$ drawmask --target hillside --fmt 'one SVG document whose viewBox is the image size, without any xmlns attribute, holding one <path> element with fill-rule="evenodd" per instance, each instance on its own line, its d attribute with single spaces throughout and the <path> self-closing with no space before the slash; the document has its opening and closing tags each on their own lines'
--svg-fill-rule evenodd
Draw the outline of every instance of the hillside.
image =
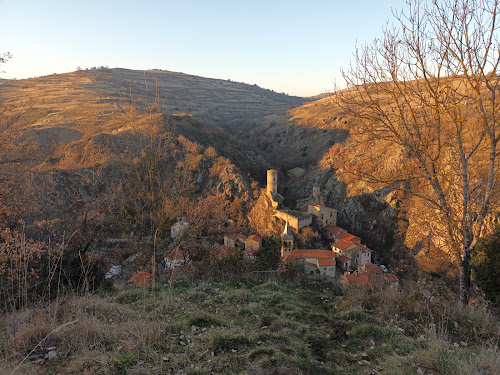
<svg viewBox="0 0 500 375">
<path fill-rule="evenodd" d="M 0 355 L 3 370 L 10 374 L 19 363 L 16 374 L 143 374 L 147 373 L 288 375 L 293 374 L 374 374 L 398 375 L 402 374 L 493 375 L 500 373 L 500 357 L 498 353 L 498 320 L 481 306 L 462 311 L 454 309 L 452 303 L 432 285 L 422 280 L 414 286 L 412 294 L 395 292 L 390 289 L 371 293 L 362 290 L 346 289 L 333 281 L 309 280 L 283 280 L 244 273 L 227 280 L 221 279 L 223 268 L 216 278 L 205 275 L 203 282 L 184 276 L 158 286 L 156 292 L 126 287 L 110 294 L 68 297 L 45 307 L 27 309 L 22 314 L 10 314 L 0 321 Z M 430 303 L 430 298 L 440 303 Z"/>
<path fill-rule="evenodd" d="M 180 73 L 159 70 L 139 71 L 123 69 L 96 69 L 22 80 L 5 80 L 0 83 L 0 100 L 5 105 L 25 105 L 33 117 L 28 125 L 39 125 L 74 124 L 90 132 L 89 125 L 93 125 L 94 131 L 105 128 L 109 131 L 114 129 L 111 123 L 117 113 L 132 102 L 136 105 L 150 104 L 157 100 L 167 113 L 188 113 L 199 119 L 226 126 L 237 124 L 265 116 L 284 112 L 293 107 L 302 104 L 306 99 L 273 92 L 254 85 L 201 77 Z"/>
</svg>

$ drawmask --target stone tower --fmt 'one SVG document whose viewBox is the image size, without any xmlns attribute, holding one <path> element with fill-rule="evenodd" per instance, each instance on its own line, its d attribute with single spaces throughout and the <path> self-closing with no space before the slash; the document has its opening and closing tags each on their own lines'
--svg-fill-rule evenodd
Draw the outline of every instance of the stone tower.
<svg viewBox="0 0 500 375">
<path fill-rule="evenodd" d="M 292 255 L 293 251 L 294 243 L 294 238 L 290 227 L 287 219 L 285 227 L 282 236 L 282 244 L 281 255 L 282 257 L 286 255 Z"/>
<path fill-rule="evenodd" d="M 313 186 L 312 193 L 313 199 L 315 200 L 319 200 L 321 195 L 320 187 L 318 186 Z"/>
<path fill-rule="evenodd" d="M 276 194 L 277 192 L 277 171 L 273 169 L 271 169 L 267 171 L 267 193 L 272 196 L 271 192 L 272 193 Z"/>
</svg>

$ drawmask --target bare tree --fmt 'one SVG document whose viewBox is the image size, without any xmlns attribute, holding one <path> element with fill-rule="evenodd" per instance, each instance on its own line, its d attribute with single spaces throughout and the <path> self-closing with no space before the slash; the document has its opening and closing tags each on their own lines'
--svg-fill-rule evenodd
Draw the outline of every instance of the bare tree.
<svg viewBox="0 0 500 375">
<path fill-rule="evenodd" d="M 345 167 L 362 179 L 378 185 L 388 185 L 405 192 L 411 197 L 419 227 L 436 246 L 451 254 L 459 267 L 461 302 L 467 304 L 470 285 L 470 263 L 471 251 L 484 233 L 489 216 L 497 206 L 498 175 L 499 109 L 497 98 L 499 87 L 498 67 L 500 62 L 498 31 L 498 0 L 447 0 L 425 3 L 421 0 L 407 0 L 408 10 L 394 13 L 396 25 L 386 26 L 382 37 L 370 44 L 357 49 L 353 64 L 343 74 L 349 88 L 338 92 L 335 97 L 353 121 L 354 126 L 351 130 L 352 144 L 371 150 L 370 157 L 351 158 Z"/>
</svg>

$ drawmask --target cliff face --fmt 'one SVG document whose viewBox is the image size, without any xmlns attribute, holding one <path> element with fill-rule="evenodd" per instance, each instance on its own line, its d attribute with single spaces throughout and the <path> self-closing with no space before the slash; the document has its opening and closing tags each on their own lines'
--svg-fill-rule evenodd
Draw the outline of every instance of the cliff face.
<svg viewBox="0 0 500 375">
<path fill-rule="evenodd" d="M 280 236 L 283 229 L 283 223 L 273 215 L 273 208 L 270 200 L 264 189 L 260 195 L 248 216 L 250 228 L 256 233 L 263 237 L 269 236 L 278 237 Z"/>
</svg>

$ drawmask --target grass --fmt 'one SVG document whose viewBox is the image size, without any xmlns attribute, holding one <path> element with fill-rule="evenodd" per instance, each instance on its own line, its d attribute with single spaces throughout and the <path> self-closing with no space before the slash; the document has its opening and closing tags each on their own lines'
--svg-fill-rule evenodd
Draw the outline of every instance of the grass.
<svg viewBox="0 0 500 375">
<path fill-rule="evenodd" d="M 386 291 L 367 293 L 354 289 L 342 289 L 336 282 L 316 280 L 296 284 L 278 281 L 255 280 L 243 286 L 239 283 L 194 282 L 182 277 L 168 285 L 160 285 L 154 295 L 150 289 L 125 288 L 106 296 L 73 297 L 60 304 L 57 314 L 49 306 L 26 309 L 7 316 L 0 323 L 0 363 L 5 374 L 9 374 L 46 335 L 65 322 L 76 320 L 74 324 L 53 332 L 21 365 L 15 374 L 134 374 L 157 373 L 212 374 L 487 374 L 500 374 L 500 356 L 498 352 L 499 320 L 483 307 L 458 310 L 445 304 L 433 309 L 401 293 Z M 51 360 L 44 358 L 50 350 L 57 350 L 57 357 Z"/>
</svg>

